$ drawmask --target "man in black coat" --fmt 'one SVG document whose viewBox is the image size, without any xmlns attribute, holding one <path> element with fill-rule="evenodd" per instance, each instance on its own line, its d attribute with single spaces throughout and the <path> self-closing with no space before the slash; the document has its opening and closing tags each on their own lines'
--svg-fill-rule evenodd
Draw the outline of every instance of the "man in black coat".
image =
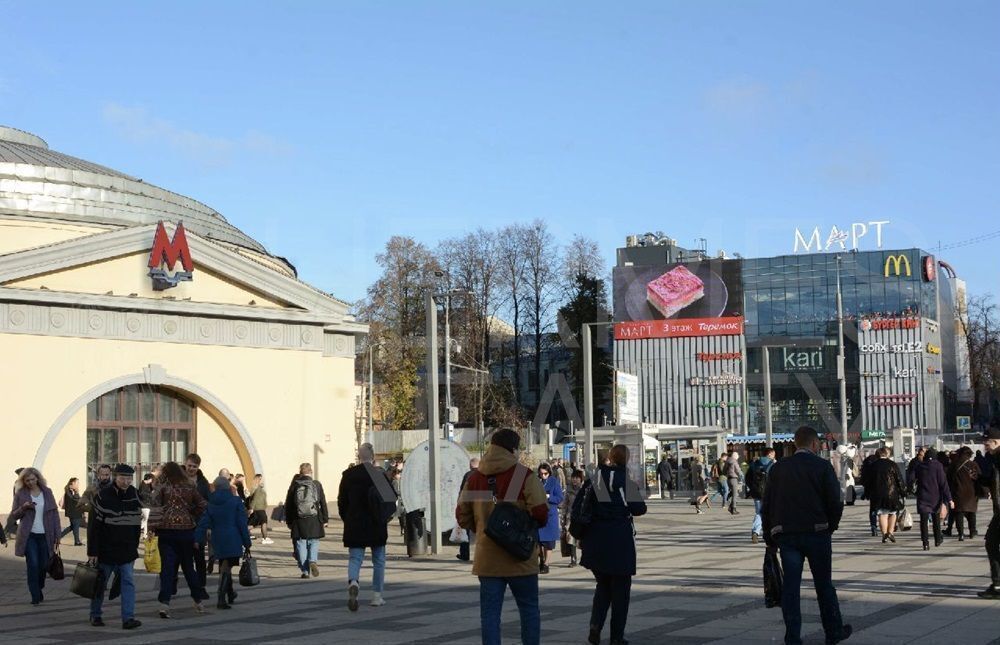
<svg viewBox="0 0 1000 645">
<path fill-rule="evenodd" d="M 299 469 L 299 474 L 293 480 L 288 490 L 285 501 L 286 523 L 290 529 L 295 545 L 298 563 L 301 571 L 301 578 L 315 577 L 319 575 L 318 562 L 318 552 L 319 540 L 325 536 L 325 528 L 329 520 L 327 503 L 321 483 L 312 478 L 313 469 L 310 463 L 302 463 Z"/>
<path fill-rule="evenodd" d="M 832 582 L 832 533 L 837 530 L 843 511 L 839 481 L 831 464 L 815 454 L 819 448 L 819 437 L 813 428 L 804 425 L 795 432 L 796 454 L 775 463 L 770 472 L 762 506 L 762 515 L 765 541 L 769 547 L 779 547 L 784 572 L 781 601 L 783 617 L 786 626 L 785 645 L 801 644 L 800 588 L 804 561 L 808 560 L 813 577 L 827 644 L 844 641 L 852 634 L 852 626 L 843 623 L 835 588 Z"/>
<path fill-rule="evenodd" d="M 657 466 L 657 474 L 660 484 L 661 498 L 666 499 L 669 490 L 669 498 L 674 499 L 673 468 L 666 453 L 661 456 L 661 460 Z"/>
<path fill-rule="evenodd" d="M 996 600 L 1000 600 L 1000 428 L 995 426 L 989 428 L 984 434 L 983 438 L 984 456 L 990 459 L 993 467 L 991 475 L 985 483 L 990 493 L 993 509 L 993 517 L 990 523 L 985 536 L 985 545 L 990 566 L 991 580 L 991 585 L 977 595 L 982 598 Z"/>
<path fill-rule="evenodd" d="M 343 472 L 337 500 L 338 512 L 344 523 L 343 544 L 349 549 L 348 592 L 348 608 L 352 611 L 358 610 L 359 580 L 366 548 L 370 549 L 373 568 L 373 596 L 369 605 L 376 607 L 384 605 L 383 592 L 385 569 L 385 548 L 388 538 L 387 522 L 380 517 L 376 498 L 386 503 L 395 502 L 395 495 L 388 477 L 383 469 L 374 465 L 374 451 L 371 444 L 363 443 L 358 450 L 358 464 L 350 467 Z"/>
<path fill-rule="evenodd" d="M 114 469 L 114 485 L 101 488 L 93 499 L 87 530 L 87 553 L 90 563 L 100 568 L 102 579 L 98 592 L 91 601 L 90 614 L 90 624 L 95 627 L 103 627 L 102 608 L 105 583 L 116 575 L 121 587 L 121 607 L 123 628 L 129 630 L 140 626 L 141 622 L 135 619 L 135 587 L 133 577 L 133 565 L 138 556 L 142 506 L 136 489 L 131 485 L 134 469 L 125 464 L 118 464 Z"/>
<path fill-rule="evenodd" d="M 459 488 L 460 493 L 464 489 L 469 477 L 478 471 L 479 462 L 479 458 L 475 457 L 470 459 L 469 464 L 469 469 L 464 475 Z M 471 533 L 468 541 L 461 542 L 459 546 L 459 552 L 456 557 L 460 560 L 469 561 L 470 557 Z"/>
<path fill-rule="evenodd" d="M 198 453 L 191 453 L 185 457 L 185 474 L 195 487 L 200 496 L 207 501 L 210 495 L 210 488 L 209 483 L 200 468 L 202 460 Z M 208 571 L 206 554 L 207 548 L 206 544 L 199 544 L 194 553 L 194 564 L 201 586 L 206 588 Z"/>
</svg>

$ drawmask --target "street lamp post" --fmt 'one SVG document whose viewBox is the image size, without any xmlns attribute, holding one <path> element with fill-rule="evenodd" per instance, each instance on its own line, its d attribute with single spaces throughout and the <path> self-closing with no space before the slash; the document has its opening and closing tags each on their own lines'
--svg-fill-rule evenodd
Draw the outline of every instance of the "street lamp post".
<svg viewBox="0 0 1000 645">
<path fill-rule="evenodd" d="M 838 334 L 838 345 L 837 374 L 839 389 L 840 420 L 843 444 L 848 445 L 847 397 L 846 392 L 846 377 L 843 310 L 841 283 L 841 255 L 836 255 L 836 287 Z"/>
<path fill-rule="evenodd" d="M 593 442 L 593 377 L 591 360 L 591 335 L 590 326 L 604 326 L 613 325 L 613 322 L 607 322 L 597 322 L 583 323 L 582 328 L 583 362 L 584 415 L 585 437 L 585 451 L 584 466 L 593 466 L 594 447 Z"/>
<path fill-rule="evenodd" d="M 427 353 L 426 360 L 427 384 L 427 409 L 429 452 L 429 518 L 432 553 L 439 554 L 443 548 L 442 529 L 443 531 L 440 505 L 441 469 L 440 461 L 442 436 L 439 420 L 439 399 L 438 386 L 439 382 L 437 348 L 437 307 L 434 293 L 429 291 L 426 295 Z"/>
<path fill-rule="evenodd" d="M 373 353 L 376 348 L 381 347 L 383 343 L 374 343 L 368 347 L 369 358 L 368 363 L 368 404 L 367 408 L 368 424 L 368 429 L 369 433 L 373 432 Z"/>
</svg>

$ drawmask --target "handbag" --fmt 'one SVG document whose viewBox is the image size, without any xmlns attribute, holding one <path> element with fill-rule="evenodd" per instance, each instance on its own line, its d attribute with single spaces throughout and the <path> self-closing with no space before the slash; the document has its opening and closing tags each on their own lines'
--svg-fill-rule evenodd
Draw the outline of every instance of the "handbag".
<svg viewBox="0 0 1000 645">
<path fill-rule="evenodd" d="M 897 513 L 897 523 L 902 530 L 905 531 L 911 530 L 913 526 L 913 521 L 912 516 L 908 510 L 904 508 Z"/>
<path fill-rule="evenodd" d="M 573 550 L 568 533 L 565 530 L 561 532 L 560 541 L 561 557 L 573 557 Z"/>
<path fill-rule="evenodd" d="M 520 561 L 527 561 L 534 556 L 538 543 L 537 525 L 528 513 L 515 504 L 507 501 L 498 502 L 496 498 L 496 477 L 489 477 L 488 481 L 493 497 L 494 507 L 487 522 L 485 534 L 510 555 Z M 512 489 L 517 494 L 524 479 L 523 472 L 519 482 L 515 482 L 517 471 L 508 488 L 508 494 Z"/>
<path fill-rule="evenodd" d="M 103 577 L 100 570 L 96 565 L 92 565 L 87 562 L 80 562 L 76 566 L 73 576 L 70 583 L 70 591 L 75 594 L 88 599 L 93 599 L 101 593 L 103 593 Z"/>
<path fill-rule="evenodd" d="M 59 553 L 53 553 L 48 563 L 47 570 L 48 575 L 54 580 L 63 580 L 65 576 L 63 561 Z"/>
<path fill-rule="evenodd" d="M 255 586 L 261 583 L 258 571 L 256 559 L 251 556 L 249 550 L 244 551 L 244 558 L 239 571 L 238 579 L 241 586 Z"/>
<path fill-rule="evenodd" d="M 595 495 L 592 484 L 588 481 L 584 485 L 575 498 L 571 510 L 568 530 L 573 539 L 582 540 L 593 519 L 593 511 L 595 500 Z"/>
<path fill-rule="evenodd" d="M 158 538 L 155 536 L 151 536 L 146 539 L 143 558 L 144 565 L 147 572 L 152 573 L 160 573 L 161 569 L 161 560 L 158 548 Z"/>
</svg>

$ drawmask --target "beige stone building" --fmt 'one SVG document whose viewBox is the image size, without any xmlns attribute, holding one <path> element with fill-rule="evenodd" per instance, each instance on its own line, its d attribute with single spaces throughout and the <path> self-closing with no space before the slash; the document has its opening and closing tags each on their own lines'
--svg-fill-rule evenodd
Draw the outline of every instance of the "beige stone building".
<svg viewBox="0 0 1000 645">
<path fill-rule="evenodd" d="M 159 462 L 182 460 L 189 451 L 199 452 L 209 479 L 220 469 L 265 474 L 272 504 L 278 502 L 300 462 L 312 462 L 330 497 L 336 494 L 340 473 L 355 457 L 354 342 L 368 330 L 350 316 L 347 304 L 300 281 L 289 261 L 272 254 L 204 204 L 102 166 L 50 150 L 44 140 L 16 129 L 0 127 L 0 440 L 0 482 L 13 480 L 16 467 L 35 465 L 58 492 L 72 475 L 84 479 L 98 463 L 127 462 L 143 473 Z M 10 508 L 11 486 L 0 485 L 0 515 Z"/>
</svg>

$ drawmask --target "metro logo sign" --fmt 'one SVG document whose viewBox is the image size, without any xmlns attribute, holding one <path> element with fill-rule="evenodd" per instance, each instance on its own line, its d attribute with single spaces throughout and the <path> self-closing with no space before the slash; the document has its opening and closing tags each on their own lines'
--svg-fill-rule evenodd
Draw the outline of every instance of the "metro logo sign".
<svg viewBox="0 0 1000 645">
<path fill-rule="evenodd" d="M 744 322 L 742 317 L 721 317 L 713 318 L 670 319 L 666 320 L 637 321 L 616 323 L 614 327 L 615 335 L 615 340 L 632 340 L 654 338 L 742 335 L 744 331 Z"/>
<path fill-rule="evenodd" d="M 159 291 L 175 287 L 182 281 L 192 281 L 192 275 L 194 266 L 182 221 L 178 223 L 172 241 L 168 238 L 164 223 L 160 220 L 156 230 L 148 264 L 149 274 L 153 281 L 153 289 Z M 174 269 L 179 260 L 183 271 L 171 273 Z"/>
</svg>

